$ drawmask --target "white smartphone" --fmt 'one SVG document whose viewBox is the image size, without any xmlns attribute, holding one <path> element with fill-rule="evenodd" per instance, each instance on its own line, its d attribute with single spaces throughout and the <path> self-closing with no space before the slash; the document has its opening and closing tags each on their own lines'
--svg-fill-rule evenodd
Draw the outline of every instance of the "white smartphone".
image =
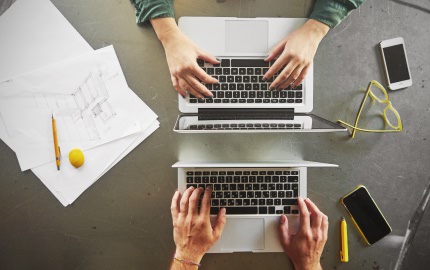
<svg viewBox="0 0 430 270">
<path fill-rule="evenodd" d="M 395 90 L 411 86 L 412 82 L 411 75 L 409 67 L 403 39 L 402 37 L 392 39 L 388 40 L 381 41 L 380 45 L 386 76 L 388 80 L 388 86 L 390 90 Z"/>
</svg>

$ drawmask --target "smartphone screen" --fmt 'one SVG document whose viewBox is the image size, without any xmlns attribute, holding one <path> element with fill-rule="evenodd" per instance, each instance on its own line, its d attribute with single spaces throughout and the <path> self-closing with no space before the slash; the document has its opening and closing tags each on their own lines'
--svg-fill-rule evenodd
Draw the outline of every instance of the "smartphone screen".
<svg viewBox="0 0 430 270">
<path fill-rule="evenodd" d="M 383 48 L 383 51 L 386 64 L 389 77 L 390 84 L 391 84 L 411 79 L 408 69 L 404 46 L 403 44 L 399 44 L 392 46 Z"/>
<path fill-rule="evenodd" d="M 391 232 L 391 228 L 374 202 L 371 197 L 366 188 L 360 187 L 342 200 L 345 206 L 370 244 L 372 244 L 376 242 Z"/>
</svg>

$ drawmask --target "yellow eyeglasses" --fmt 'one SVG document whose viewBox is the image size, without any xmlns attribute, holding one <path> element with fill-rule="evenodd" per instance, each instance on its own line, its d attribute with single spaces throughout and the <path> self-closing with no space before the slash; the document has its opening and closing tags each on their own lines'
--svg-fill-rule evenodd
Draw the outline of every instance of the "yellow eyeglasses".
<svg viewBox="0 0 430 270">
<path fill-rule="evenodd" d="M 378 82 L 373 79 L 369 84 L 364 97 L 361 103 L 354 125 L 352 125 L 340 120 L 337 121 L 348 127 L 352 128 L 352 132 L 351 136 L 354 138 L 356 131 L 371 132 L 400 132 L 403 128 L 400 116 L 396 109 L 392 105 L 392 104 L 389 100 L 388 94 L 384 87 Z M 361 114 L 368 95 L 370 95 L 372 99 L 376 100 L 380 103 L 389 104 L 385 108 L 383 112 L 383 117 L 385 121 L 393 130 L 373 130 L 358 128 L 358 121 Z M 388 110 L 394 114 L 397 119 L 397 125 L 393 125 L 390 121 L 387 115 Z M 377 91 L 373 92 L 371 89 L 373 85 L 377 87 L 381 92 Z"/>
</svg>

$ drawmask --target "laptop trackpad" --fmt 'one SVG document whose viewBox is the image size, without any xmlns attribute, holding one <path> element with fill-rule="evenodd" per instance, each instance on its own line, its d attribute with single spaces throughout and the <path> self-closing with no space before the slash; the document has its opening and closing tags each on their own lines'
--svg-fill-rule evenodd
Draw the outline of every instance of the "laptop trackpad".
<svg viewBox="0 0 430 270">
<path fill-rule="evenodd" d="M 268 49 L 268 21 L 260 20 L 237 20 L 231 21 L 227 20 L 225 23 L 225 47 L 227 53 L 267 53 Z"/>
<path fill-rule="evenodd" d="M 247 219 L 243 218 L 232 218 L 228 219 L 222 235 L 222 250 L 244 251 L 261 250 L 265 248 L 265 230 L 264 219 L 260 218 L 251 218 Z"/>
</svg>

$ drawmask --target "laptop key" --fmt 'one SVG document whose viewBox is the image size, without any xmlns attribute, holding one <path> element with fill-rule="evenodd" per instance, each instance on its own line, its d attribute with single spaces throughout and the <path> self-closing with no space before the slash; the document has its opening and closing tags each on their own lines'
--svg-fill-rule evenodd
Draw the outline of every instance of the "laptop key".
<svg viewBox="0 0 430 270">
<path fill-rule="evenodd" d="M 298 205 L 297 199 L 282 199 L 282 205 Z"/>
<path fill-rule="evenodd" d="M 273 206 L 271 207 L 269 207 L 269 214 L 275 214 L 275 207 Z"/>
<path fill-rule="evenodd" d="M 245 87 L 244 84 L 237 84 L 237 90 L 244 90 Z"/>
<path fill-rule="evenodd" d="M 222 75 L 222 68 L 215 68 L 215 74 L 218 75 Z"/>
<path fill-rule="evenodd" d="M 239 99 L 239 103 L 246 103 L 246 99 Z"/>
<path fill-rule="evenodd" d="M 291 208 L 290 206 L 284 206 L 284 214 L 290 214 Z"/>
<path fill-rule="evenodd" d="M 244 68 L 239 68 L 239 74 L 242 75 L 246 75 L 246 69 Z"/>
<path fill-rule="evenodd" d="M 230 59 L 222 59 L 221 62 L 221 66 L 224 67 L 230 67 Z"/>
<path fill-rule="evenodd" d="M 238 75 L 238 68 L 232 68 L 231 70 L 231 74 L 234 75 Z"/>
<path fill-rule="evenodd" d="M 258 214 L 258 207 L 254 206 L 250 206 L 248 207 L 225 207 L 227 216 L 228 215 L 241 214 Z"/>
<path fill-rule="evenodd" d="M 292 210 L 292 214 L 299 214 L 299 210 L 295 209 L 297 210 Z"/>
<path fill-rule="evenodd" d="M 231 66 L 234 67 L 269 67 L 269 62 L 267 62 L 262 59 L 232 59 L 231 62 Z"/>
<path fill-rule="evenodd" d="M 295 99 L 295 103 L 302 103 L 302 99 Z"/>
<path fill-rule="evenodd" d="M 268 213 L 268 209 L 269 208 L 265 207 L 260 206 L 259 209 L 259 214 L 267 214 Z"/>
</svg>

